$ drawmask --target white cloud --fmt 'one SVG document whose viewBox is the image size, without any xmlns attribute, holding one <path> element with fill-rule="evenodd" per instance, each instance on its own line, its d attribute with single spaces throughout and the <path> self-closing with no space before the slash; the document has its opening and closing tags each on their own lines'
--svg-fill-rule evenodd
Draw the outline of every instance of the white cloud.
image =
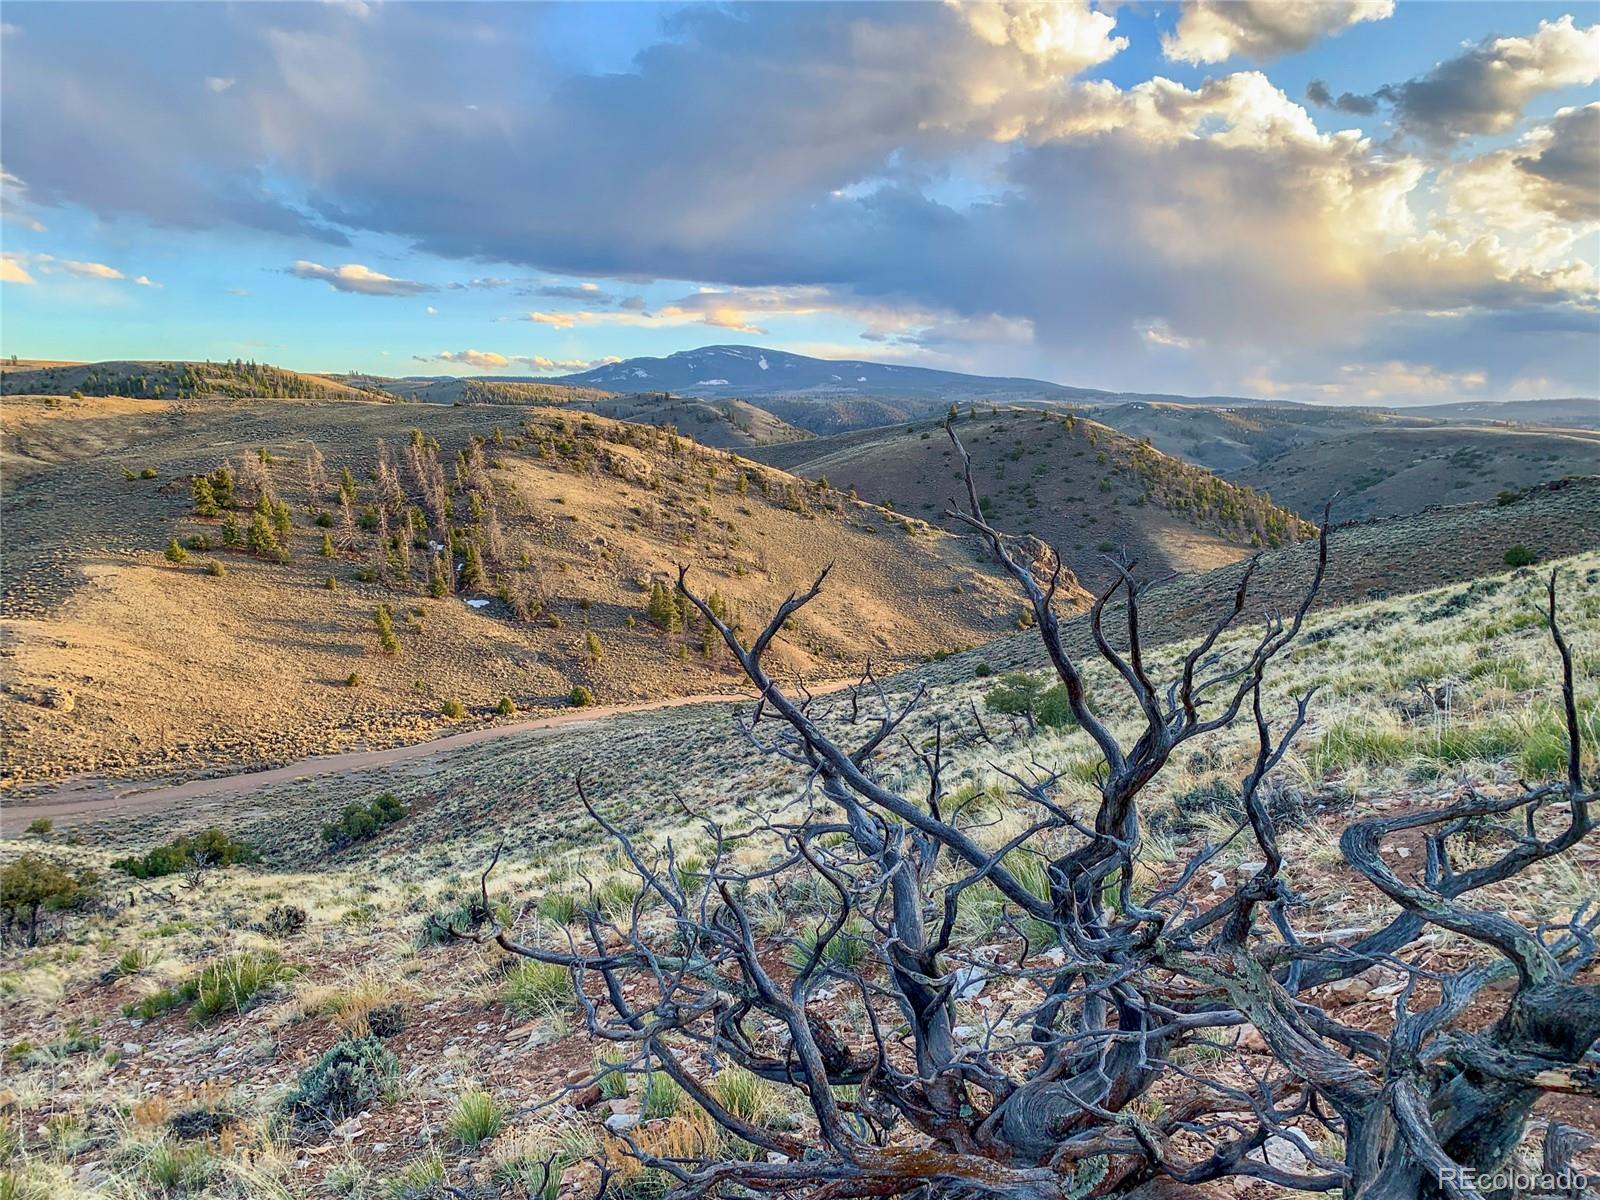
<svg viewBox="0 0 1600 1200">
<path fill-rule="evenodd" d="M 508 366 L 511 361 L 508 357 L 495 352 L 479 351 L 474 349 L 453 352 L 447 351 L 441 352 L 435 356 L 438 361 L 465 365 L 481 369 L 499 369 Z"/>
<path fill-rule="evenodd" d="M 0 258 L 0 282 L 18 285 L 34 285 L 36 281 L 21 263 L 8 254 Z"/>
<path fill-rule="evenodd" d="M 27 274 L 24 264 L 43 275 L 68 275 L 84 280 L 107 282 L 125 282 L 148 288 L 158 288 L 162 286 L 144 275 L 130 277 L 121 270 L 100 262 L 60 258 L 49 253 L 29 252 L 16 252 L 5 255 L 5 259 L 13 264 L 14 269 Z M 14 278 L 11 282 L 24 282 Z"/>
<path fill-rule="evenodd" d="M 214 94 L 220 94 L 234 87 L 237 81 L 230 77 L 207 76 L 204 81 L 205 89 Z"/>
<path fill-rule="evenodd" d="M 298 260 L 289 272 L 299 278 L 323 281 L 336 290 L 356 294 L 379 296 L 408 296 L 437 290 L 433 285 L 393 277 L 374 271 L 363 265 L 353 263 L 330 267 L 306 260 Z"/>
<path fill-rule="evenodd" d="M 1386 19 L 1394 12 L 1393 0 L 1193 0 L 1182 6 L 1175 33 L 1162 36 L 1163 55 L 1168 59 L 1198 64 L 1216 63 L 1237 56 L 1265 62 L 1306 48 L 1324 37 L 1334 36 L 1359 23 Z"/>
<path fill-rule="evenodd" d="M 438 311 L 436 307 L 430 305 L 425 307 L 425 312 L 429 315 L 437 315 Z"/>
</svg>

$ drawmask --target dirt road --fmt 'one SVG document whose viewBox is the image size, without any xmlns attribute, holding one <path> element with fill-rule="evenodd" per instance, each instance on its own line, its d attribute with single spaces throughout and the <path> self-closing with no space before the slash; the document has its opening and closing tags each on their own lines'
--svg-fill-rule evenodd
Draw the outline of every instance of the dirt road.
<svg viewBox="0 0 1600 1200">
<path fill-rule="evenodd" d="M 556 734 L 595 726 L 617 716 L 698 704 L 731 703 L 755 698 L 753 693 L 700 693 L 657 701 L 574 710 L 549 717 L 476 728 L 422 742 L 388 748 L 315 756 L 281 767 L 189 780 L 164 786 L 157 781 L 118 781 L 86 776 L 67 780 L 46 791 L 33 793 L 24 801 L 0 802 L 0 836 L 17 837 L 29 821 L 42 817 L 68 826 L 82 819 L 100 821 L 110 817 L 143 815 L 157 812 L 180 802 L 225 795 L 234 798 L 274 785 L 323 776 L 412 764 L 419 769 L 455 750 L 517 734 Z M 811 688 L 815 695 L 844 685 L 839 680 Z"/>
</svg>

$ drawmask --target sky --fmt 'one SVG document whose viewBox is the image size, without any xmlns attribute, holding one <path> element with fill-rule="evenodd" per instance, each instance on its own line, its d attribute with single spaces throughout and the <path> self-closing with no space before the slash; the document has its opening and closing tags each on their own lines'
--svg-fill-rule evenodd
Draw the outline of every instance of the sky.
<svg viewBox="0 0 1600 1200">
<path fill-rule="evenodd" d="M 1388 404 L 1600 394 L 1600 5 L 1564 3 L 1341 2 L 753 4 L 9 3 L 0 37 L 0 351 L 26 358 L 248 358 L 304 370 L 516 376 L 561 374 L 610 360 L 726 342 L 1136 391 L 1270 396 L 1324 403 Z"/>
</svg>

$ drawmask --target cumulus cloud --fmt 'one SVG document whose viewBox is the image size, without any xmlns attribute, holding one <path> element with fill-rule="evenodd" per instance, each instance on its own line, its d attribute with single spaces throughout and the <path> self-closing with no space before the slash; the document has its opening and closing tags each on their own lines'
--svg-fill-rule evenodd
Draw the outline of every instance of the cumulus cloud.
<svg viewBox="0 0 1600 1200">
<path fill-rule="evenodd" d="M 481 369 L 499 369 L 508 366 L 511 360 L 507 356 L 494 352 L 467 349 L 460 351 L 443 351 L 433 357 L 438 361 L 465 365 Z"/>
<path fill-rule="evenodd" d="M 1442 181 L 1457 217 L 1470 214 L 1502 228 L 1521 229 L 1539 227 L 1558 237 L 1564 232 L 1559 226 L 1569 223 L 1584 224 L 1600 223 L 1600 102 L 1561 110 L 1549 121 L 1527 130 L 1516 145 L 1471 158 L 1449 168 Z"/>
<path fill-rule="evenodd" d="M 619 356 L 609 356 L 593 359 L 553 359 L 545 356 L 533 355 L 531 356 L 513 356 L 511 361 L 523 364 L 542 374 L 574 374 L 601 366 L 623 361 Z"/>
<path fill-rule="evenodd" d="M 438 290 L 432 285 L 393 277 L 372 270 L 364 265 L 352 263 L 331 267 L 307 260 L 298 260 L 288 272 L 303 279 L 324 281 L 335 290 L 349 293 L 378 296 L 409 296 Z"/>
<path fill-rule="evenodd" d="M 1182 6 L 1176 30 L 1162 38 L 1162 52 L 1167 59 L 1198 64 L 1217 63 L 1236 56 L 1264 62 L 1305 49 L 1324 37 L 1333 36 L 1356 24 L 1386 19 L 1394 12 L 1393 0 L 1195 0 Z"/>
<path fill-rule="evenodd" d="M 19 285 L 34 285 L 36 281 L 22 264 L 9 254 L 0 258 L 0 282 Z"/>
<path fill-rule="evenodd" d="M 236 79 L 225 77 L 207 76 L 204 81 L 205 89 L 214 94 L 220 94 L 229 90 L 237 83 Z"/>
<path fill-rule="evenodd" d="M 1449 147 L 1468 135 L 1502 133 L 1512 128 L 1530 100 L 1543 93 L 1570 86 L 1593 84 L 1600 76 L 1600 23 L 1579 29 L 1570 15 L 1541 23 L 1533 35 L 1490 38 L 1409 81 L 1380 88 L 1373 96 L 1392 105 L 1395 121 L 1406 132 L 1435 147 Z"/>
</svg>

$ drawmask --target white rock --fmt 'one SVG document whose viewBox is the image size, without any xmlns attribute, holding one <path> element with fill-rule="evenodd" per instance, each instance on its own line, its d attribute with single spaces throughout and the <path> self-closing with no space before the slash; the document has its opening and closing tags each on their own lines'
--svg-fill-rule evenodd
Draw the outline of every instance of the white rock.
<svg viewBox="0 0 1600 1200">
<path fill-rule="evenodd" d="M 952 997 L 957 1000 L 973 999 L 981 993 L 986 985 L 987 976 L 983 968 L 976 966 L 962 966 L 952 973 Z"/>
<path fill-rule="evenodd" d="M 790 1160 L 788 1156 L 778 1152 L 769 1151 L 766 1157 L 766 1161 L 771 1164 L 781 1164 L 788 1163 Z"/>
<path fill-rule="evenodd" d="M 615 1113 L 604 1119 L 604 1125 L 607 1130 L 613 1133 L 621 1133 L 632 1129 L 639 1124 L 639 1115 L 630 1113 Z"/>
<path fill-rule="evenodd" d="M 1293 1173 L 1302 1173 L 1311 1165 L 1301 1150 L 1292 1142 L 1280 1136 L 1274 1135 L 1268 1138 L 1260 1149 L 1251 1151 L 1248 1156 L 1282 1171 Z"/>
</svg>

